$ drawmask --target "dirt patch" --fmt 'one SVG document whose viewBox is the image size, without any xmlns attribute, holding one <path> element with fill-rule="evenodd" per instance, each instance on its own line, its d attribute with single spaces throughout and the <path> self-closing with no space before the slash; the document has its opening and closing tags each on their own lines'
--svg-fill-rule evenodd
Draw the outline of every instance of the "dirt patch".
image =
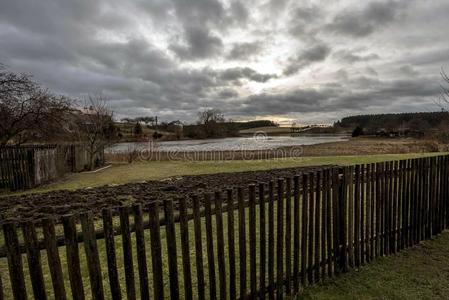
<svg viewBox="0 0 449 300">
<path fill-rule="evenodd" d="M 0 209 L 2 216 L 0 223 L 11 221 L 37 220 L 49 217 L 59 217 L 65 214 L 77 213 L 91 210 L 96 217 L 100 217 L 102 208 L 138 203 L 144 204 L 154 201 L 161 201 L 165 199 L 183 197 L 206 191 L 213 192 L 218 190 L 223 191 L 227 189 L 259 182 L 266 182 L 284 177 L 291 177 L 302 172 L 314 171 L 326 167 L 320 166 L 318 167 L 307 167 L 276 169 L 261 171 L 253 171 L 230 173 L 224 173 L 177 177 L 158 181 L 152 181 L 141 183 L 133 183 L 121 185 L 74 190 L 63 190 L 37 194 L 4 197 L 0 198 Z"/>
</svg>

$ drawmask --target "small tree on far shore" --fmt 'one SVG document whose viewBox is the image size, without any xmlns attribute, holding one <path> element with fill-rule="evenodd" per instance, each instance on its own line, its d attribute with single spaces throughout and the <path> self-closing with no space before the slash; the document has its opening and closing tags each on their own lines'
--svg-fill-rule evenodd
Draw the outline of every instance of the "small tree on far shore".
<svg viewBox="0 0 449 300">
<path fill-rule="evenodd" d="M 85 107 L 77 113 L 76 120 L 76 127 L 81 141 L 86 143 L 89 156 L 89 162 L 88 169 L 91 170 L 95 167 L 97 156 L 103 151 L 105 147 L 109 146 L 114 143 L 117 137 L 117 132 L 118 132 L 113 120 L 113 111 L 108 107 L 105 99 L 101 96 L 89 96 L 85 102 Z"/>
<path fill-rule="evenodd" d="M 142 135 L 143 131 L 141 124 L 138 122 L 137 121 L 134 127 L 133 132 L 133 133 L 135 136 L 139 136 Z"/>
</svg>

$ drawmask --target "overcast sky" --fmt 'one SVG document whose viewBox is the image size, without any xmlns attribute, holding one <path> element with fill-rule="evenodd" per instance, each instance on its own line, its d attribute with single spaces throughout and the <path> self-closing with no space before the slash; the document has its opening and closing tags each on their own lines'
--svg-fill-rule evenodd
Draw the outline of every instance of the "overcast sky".
<svg viewBox="0 0 449 300">
<path fill-rule="evenodd" d="M 260 1 L 252 0 L 94 0 L 2 0 L 0 12 L 0 61 L 13 71 L 33 74 L 36 80 L 56 92 L 76 97 L 100 93 L 107 98 L 119 118 L 157 115 L 164 120 L 194 121 L 200 109 L 211 107 L 221 109 L 227 118 L 238 120 L 272 118 L 279 121 L 314 122 L 331 122 L 348 115 L 363 113 L 409 112 L 439 110 L 435 103 L 440 93 L 440 70 L 443 66 L 449 70 L 449 0 L 362 1 L 358 0 L 289 1 L 285 0 Z"/>
</svg>

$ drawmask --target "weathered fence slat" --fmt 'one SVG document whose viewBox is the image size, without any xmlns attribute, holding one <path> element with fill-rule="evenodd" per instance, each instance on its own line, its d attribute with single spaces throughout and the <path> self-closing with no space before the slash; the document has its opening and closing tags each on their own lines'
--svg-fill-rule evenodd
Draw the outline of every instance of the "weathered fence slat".
<svg viewBox="0 0 449 300">
<path fill-rule="evenodd" d="M 319 283 L 320 279 L 320 235 L 321 203 L 321 171 L 316 172 L 315 191 L 315 195 L 314 199 L 315 205 L 315 212 L 313 212 L 315 220 L 314 231 L 314 265 L 313 263 L 314 269 L 314 281 Z"/>
<path fill-rule="evenodd" d="M 223 300 L 227 298 L 226 271 L 225 264 L 224 241 L 224 234 L 222 210 L 222 201 L 221 192 L 216 191 L 214 199 L 216 222 L 216 232 L 217 254 L 217 258 L 219 275 L 220 297 Z M 255 260 L 255 254 L 254 257 Z"/>
<path fill-rule="evenodd" d="M 174 219 L 173 204 L 173 199 L 165 199 L 164 202 L 164 214 L 166 222 L 165 229 L 166 227 L 167 256 L 168 255 L 169 278 L 170 286 L 170 298 L 175 300 L 179 299 L 179 285 L 177 263 L 177 257 L 176 236 Z"/>
<path fill-rule="evenodd" d="M 149 209 L 149 221 L 150 231 L 151 253 L 152 266 L 153 276 L 153 291 L 154 299 L 164 299 L 164 288 L 163 277 L 162 258 L 161 239 L 160 235 L 159 212 L 159 206 L 157 202 L 150 202 L 148 209 Z"/>
<path fill-rule="evenodd" d="M 297 294 L 299 290 L 300 263 L 300 236 L 301 238 L 300 229 L 300 221 L 301 223 L 300 214 L 300 176 L 294 176 L 294 194 L 293 199 L 294 203 L 293 208 L 293 237 L 294 235 L 293 245 L 293 294 Z"/>
<path fill-rule="evenodd" d="M 150 295 L 149 291 L 148 278 L 148 272 L 146 258 L 145 240 L 143 224 L 143 214 L 142 207 L 140 204 L 136 204 L 132 207 L 133 211 L 135 228 L 136 246 L 137 258 L 139 278 L 140 296 L 141 299 L 149 299 Z"/>
<path fill-rule="evenodd" d="M 54 219 L 43 219 L 42 222 L 43 232 L 44 236 L 44 240 L 46 247 L 50 273 L 52 280 L 53 288 L 56 299 L 60 299 L 62 300 L 66 299 L 66 295 L 63 275 L 61 263 L 58 248 L 56 243 L 55 224 Z"/>
<path fill-rule="evenodd" d="M 136 298 L 135 283 L 133 262 L 133 258 L 131 238 L 130 232 L 129 217 L 129 208 L 125 206 L 119 208 L 120 223 L 121 229 L 122 242 L 123 252 L 123 258 L 125 274 L 125 281 L 127 297 L 128 300 L 135 300 Z"/>
<path fill-rule="evenodd" d="M 354 167 L 351 166 L 347 168 L 346 167 L 347 173 L 344 173 L 346 179 L 346 174 L 348 175 L 347 179 L 348 185 L 347 191 L 348 205 L 348 226 L 347 230 L 348 244 L 348 264 L 351 268 L 355 266 L 355 237 L 354 239 L 355 233 L 354 229 L 355 227 L 355 208 L 356 194 L 354 191 L 354 185 L 351 183 L 354 182 Z M 356 181 L 355 186 L 358 185 Z"/>
<path fill-rule="evenodd" d="M 195 257 L 197 276 L 198 295 L 198 299 L 203 300 L 205 299 L 205 293 L 204 288 L 205 290 L 204 273 L 203 266 L 202 241 L 201 226 L 200 205 L 198 195 L 194 195 L 192 198 L 193 209 L 194 221 L 194 226 L 195 248 Z"/>
<path fill-rule="evenodd" d="M 259 263 L 260 267 L 259 278 L 259 295 L 260 299 L 265 299 L 265 292 L 266 288 L 265 284 L 266 270 L 266 219 L 265 207 L 266 203 L 265 196 L 264 184 L 260 183 L 258 187 L 259 197 L 259 234 L 260 238 L 259 251 Z"/>
<path fill-rule="evenodd" d="M 205 219 L 206 221 L 206 240 L 208 268 L 209 282 L 209 287 L 210 299 L 216 299 L 216 279 L 215 268 L 213 244 L 213 237 L 212 218 L 211 199 L 210 194 L 206 193 L 204 196 L 205 213 L 206 213 Z"/>
<path fill-rule="evenodd" d="M 84 288 L 82 280 L 80 265 L 80 261 L 78 243 L 76 238 L 77 236 L 75 218 L 71 215 L 67 215 L 63 216 L 62 220 L 64 231 L 65 240 L 66 248 L 66 254 L 67 260 L 68 272 L 71 288 L 72 296 L 74 300 L 84 300 Z"/>
<path fill-rule="evenodd" d="M 34 223 L 30 222 L 22 223 L 22 229 L 25 243 L 27 250 L 27 259 L 31 281 L 34 297 L 37 299 L 47 299 L 42 269 L 41 259 L 40 252 L 37 247 L 37 237 L 35 228 Z"/>
<path fill-rule="evenodd" d="M 302 179 L 302 214 L 301 237 L 301 285 L 304 287 L 306 284 L 307 260 L 308 242 L 307 233 L 308 235 L 308 211 L 309 203 L 308 194 L 309 174 L 303 174 Z"/>
<path fill-rule="evenodd" d="M 102 276 L 99 257 L 98 251 L 97 244 L 94 233 L 94 227 L 92 213 L 88 212 L 80 215 L 80 217 L 84 239 L 84 246 L 86 255 L 89 274 L 90 284 L 91 286 L 92 298 L 96 300 L 104 300 L 104 294 L 102 280 Z M 78 291 L 74 292 L 77 293 Z"/>
<path fill-rule="evenodd" d="M 10 278 L 14 299 L 17 300 L 27 299 L 27 294 L 25 284 L 23 269 L 22 257 L 19 250 L 19 243 L 17 234 L 16 229 L 16 225 L 12 223 L 4 223 L 3 226 L 3 230 L 4 236 L 7 255 Z"/>
<path fill-rule="evenodd" d="M 193 299 L 192 288 L 191 268 L 190 257 L 189 238 L 189 234 L 187 212 L 187 206 L 185 198 L 180 198 L 179 201 L 180 225 L 180 229 L 181 241 L 183 273 L 184 287 L 184 293 L 185 299 Z"/>
<path fill-rule="evenodd" d="M 107 208 L 102 210 L 103 228 L 104 228 L 106 252 L 107 256 L 108 273 L 111 296 L 113 300 L 122 300 L 121 293 L 120 282 L 118 276 L 116 254 L 113 227 L 112 213 L 111 209 Z"/>
<path fill-rule="evenodd" d="M 239 234 L 239 262 L 240 294 L 240 298 L 245 298 L 246 296 L 246 237 L 246 229 L 245 222 L 246 224 L 245 211 L 245 204 L 244 200 L 243 189 L 239 187 L 237 191 L 238 202 L 238 206 Z"/>
<path fill-rule="evenodd" d="M 269 191 L 268 200 L 268 287 L 269 299 L 274 299 L 274 287 L 275 283 L 274 278 L 274 260 L 275 262 L 274 249 L 275 240 L 274 233 L 274 197 L 275 199 L 274 192 L 275 194 L 274 187 L 274 181 L 269 181 L 268 187 Z"/>
<path fill-rule="evenodd" d="M 248 189 L 249 191 L 249 244 L 250 272 L 250 298 L 256 298 L 257 283 L 256 256 L 256 200 L 255 185 L 251 184 Z"/>
<path fill-rule="evenodd" d="M 284 219 L 284 179 L 278 179 L 277 190 L 277 219 L 276 256 L 276 278 L 277 284 L 276 293 L 277 299 L 283 299 L 284 271 L 283 259 L 284 257 L 284 227 L 283 223 Z"/>
<path fill-rule="evenodd" d="M 315 200 L 314 196 L 315 188 L 315 179 L 314 181 L 315 174 L 310 172 L 309 179 L 309 191 L 308 195 L 309 199 L 308 201 L 309 203 L 308 218 L 309 222 L 308 243 L 308 252 L 307 256 L 308 260 L 308 267 L 307 265 L 308 273 L 308 280 L 309 284 L 313 284 L 314 280 L 314 240 L 315 214 Z"/>
<path fill-rule="evenodd" d="M 232 300 L 236 299 L 236 275 L 235 254 L 235 236 L 234 232 L 235 228 L 234 225 L 234 203 L 233 190 L 228 188 L 227 193 L 227 211 L 228 233 L 229 269 L 229 298 Z"/>
<path fill-rule="evenodd" d="M 292 239 L 291 234 L 291 214 L 292 204 L 291 206 L 292 200 L 292 178 L 285 178 L 286 187 L 285 196 L 286 200 L 285 205 L 285 279 L 286 277 L 285 286 L 285 292 L 287 296 L 291 296 L 291 281 L 292 277 L 291 272 L 291 243 Z"/>
</svg>

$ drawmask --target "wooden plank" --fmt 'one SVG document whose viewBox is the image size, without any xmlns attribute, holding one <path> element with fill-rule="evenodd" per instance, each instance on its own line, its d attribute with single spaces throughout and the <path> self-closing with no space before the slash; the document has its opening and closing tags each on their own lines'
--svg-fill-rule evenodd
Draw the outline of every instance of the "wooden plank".
<svg viewBox="0 0 449 300">
<path fill-rule="evenodd" d="M 53 287 L 55 298 L 63 300 L 66 299 L 66 293 L 64 284 L 64 280 L 60 258 L 58 248 L 56 243 L 55 224 L 53 219 L 44 219 L 41 221 L 43 230 L 44 237 L 44 241 L 47 253 L 47 257 L 49 265 L 50 273 L 52 280 Z"/>
<path fill-rule="evenodd" d="M 338 217 L 339 223 L 338 227 L 339 231 L 339 242 L 342 246 L 340 252 L 340 267 L 344 273 L 348 272 L 347 245 L 347 231 L 348 227 L 347 210 L 348 204 L 347 197 L 347 190 L 348 184 L 352 186 L 352 182 L 348 183 L 348 177 L 349 179 L 348 172 L 349 168 L 343 168 L 343 180 L 339 182 L 338 200 L 338 204 L 339 210 L 338 208 L 339 215 Z"/>
<path fill-rule="evenodd" d="M 259 209 L 259 234 L 260 238 L 259 251 L 259 264 L 260 268 L 259 279 L 259 299 L 265 299 L 266 287 L 265 281 L 266 279 L 266 241 L 267 243 L 266 236 L 266 220 L 265 205 L 266 205 L 264 185 L 263 183 L 259 183 L 258 189 Z"/>
<path fill-rule="evenodd" d="M 391 244 L 392 222 L 392 169 L 392 163 L 391 161 L 387 162 L 386 185 L 386 218 L 385 243 L 386 241 L 385 247 L 385 251 L 386 255 L 390 255 L 392 251 L 391 250 Z"/>
<path fill-rule="evenodd" d="M 173 199 L 165 199 L 163 203 L 164 203 L 164 213 L 166 224 L 165 223 L 166 233 L 167 250 L 168 260 L 169 275 L 170 289 L 170 298 L 175 300 L 179 300 L 179 284 L 178 280 L 177 259 L 176 235 L 175 230 L 174 220 L 173 203 Z"/>
<path fill-rule="evenodd" d="M 202 240 L 201 219 L 199 198 L 196 194 L 192 198 L 193 207 L 194 225 L 195 249 L 195 257 L 197 277 L 198 299 L 203 300 L 205 299 L 205 291 L 204 272 L 203 265 Z"/>
<path fill-rule="evenodd" d="M 110 208 L 106 208 L 102 210 L 103 227 L 105 236 L 105 242 L 107 259 L 108 269 L 108 273 L 111 296 L 113 300 L 122 300 L 121 294 L 120 281 L 118 276 L 117 265 L 116 252 L 115 248 L 114 231 L 113 227 L 112 212 Z"/>
<path fill-rule="evenodd" d="M 301 220 L 300 215 L 300 176 L 295 175 L 293 179 L 294 185 L 294 194 L 293 199 L 294 203 L 293 208 L 293 237 L 294 235 L 293 245 L 293 294 L 297 294 L 299 291 L 299 286 L 300 264 L 300 236 L 301 238 L 300 229 L 300 224 Z"/>
<path fill-rule="evenodd" d="M 339 170 L 335 167 L 332 171 L 332 232 L 333 236 L 332 243 L 332 252 L 333 260 L 332 258 L 333 272 L 335 274 L 340 274 L 339 257 L 339 227 L 338 229 L 339 223 L 339 183 L 340 185 Z"/>
<path fill-rule="evenodd" d="M 177 200 L 179 204 L 180 222 L 180 229 L 181 241 L 182 259 L 183 271 L 184 289 L 184 293 L 185 299 L 189 300 L 193 299 L 192 288 L 191 267 L 190 258 L 189 235 L 187 209 L 186 199 L 183 197 Z"/>
<path fill-rule="evenodd" d="M 365 221 L 366 217 L 365 215 L 366 211 L 366 176 L 365 171 L 366 173 L 366 167 L 362 164 L 360 167 L 360 185 L 361 183 L 360 190 L 361 190 L 360 197 L 360 253 L 360 259 L 361 265 L 364 265 L 365 261 L 366 249 L 366 225 Z"/>
<path fill-rule="evenodd" d="M 159 206 L 157 202 L 153 201 L 154 202 L 150 202 L 148 207 L 149 213 L 150 238 L 151 248 L 152 269 L 153 277 L 153 289 L 154 299 L 164 299 L 164 285 L 163 278 L 162 257 L 161 244 L 159 218 Z"/>
<path fill-rule="evenodd" d="M 136 299 L 135 283 L 133 258 L 131 238 L 130 232 L 129 217 L 129 208 L 124 206 L 119 208 L 120 223 L 121 229 L 122 242 L 123 254 L 123 258 L 125 274 L 125 279 L 127 298 L 128 300 L 132 300 Z"/>
<path fill-rule="evenodd" d="M 9 275 L 12 290 L 13 294 L 15 300 L 27 299 L 27 294 L 25 285 L 22 258 L 19 248 L 19 243 L 17 234 L 16 229 L 16 224 L 12 223 L 4 223 L 3 226 L 3 231 L 5 242 L 8 263 Z"/>
<path fill-rule="evenodd" d="M 359 268 L 361 265 L 361 252 L 360 254 L 361 248 L 360 243 L 361 221 L 361 166 L 356 164 L 355 169 L 355 179 L 354 210 L 354 253 L 355 267 Z"/>
<path fill-rule="evenodd" d="M 35 228 L 34 223 L 29 221 L 22 224 L 23 235 L 27 252 L 27 260 L 29 271 L 32 287 L 33 292 L 35 299 L 47 299 L 42 269 L 41 258 L 37 245 L 38 242 Z"/>
<path fill-rule="evenodd" d="M 222 201 L 221 192 L 216 191 L 214 199 L 215 199 L 215 214 L 216 218 L 217 252 L 217 258 L 219 275 L 220 297 L 223 300 L 227 298 L 226 272 L 225 264 L 224 241 L 224 230 L 223 226 L 222 205 Z M 254 261 L 255 259 L 255 252 L 254 254 Z"/>
<path fill-rule="evenodd" d="M 232 189 L 227 189 L 227 225 L 228 241 L 229 263 L 229 297 L 231 300 L 236 299 L 236 275 L 235 254 L 235 236 L 234 232 L 235 228 L 234 223 L 234 208 L 235 210 L 233 191 Z"/>
<path fill-rule="evenodd" d="M 277 299 L 283 299 L 284 291 L 283 292 L 284 278 L 284 267 L 283 263 L 284 253 L 284 227 L 283 223 L 284 217 L 284 179 L 280 178 L 277 182 L 277 221 L 276 244 L 276 276 L 277 286 L 276 293 Z"/>
<path fill-rule="evenodd" d="M 257 284 L 256 256 L 256 211 L 255 213 L 256 202 L 255 185 L 251 184 L 248 188 L 249 192 L 249 243 L 250 273 L 250 298 L 256 298 Z"/>
<path fill-rule="evenodd" d="M 308 220 L 309 214 L 308 215 L 309 200 L 309 196 L 308 198 L 309 191 L 308 187 L 309 183 L 309 174 L 303 174 L 302 177 L 302 215 L 301 238 L 301 284 L 303 287 L 306 285 L 307 263 L 308 241 L 307 234 L 308 236 Z"/>
<path fill-rule="evenodd" d="M 398 251 L 402 250 L 403 248 L 403 240 L 404 242 L 403 236 L 404 230 L 403 232 L 404 219 L 403 221 L 404 215 L 404 188 L 405 190 L 404 183 L 404 165 L 405 161 L 400 159 L 398 167 L 398 239 L 397 243 L 398 247 Z"/>
<path fill-rule="evenodd" d="M 2 277 L 0 273 L 0 300 L 4 300 L 5 298 L 4 292 L 3 290 L 3 286 Z"/>
<path fill-rule="evenodd" d="M 245 202 L 243 192 L 243 190 L 240 186 L 237 190 L 238 208 L 238 217 L 239 225 L 238 223 L 239 239 L 239 268 L 240 290 L 240 298 L 244 299 L 246 296 L 246 269 L 247 265 L 246 260 L 246 229 L 245 206 Z"/>
<path fill-rule="evenodd" d="M 77 239 L 76 225 L 74 216 L 70 215 L 65 215 L 62 219 L 66 249 L 66 256 L 67 262 L 68 272 L 71 288 L 72 296 L 74 300 L 84 300 L 84 288 L 81 275 L 80 264 L 79 251 Z"/>
<path fill-rule="evenodd" d="M 309 203 L 308 218 L 309 222 L 308 241 L 309 239 L 308 248 L 308 256 L 307 254 L 308 260 L 308 280 L 309 284 L 314 284 L 314 243 L 315 213 L 315 200 L 314 196 L 315 190 L 315 174 L 310 172 L 309 177 Z"/>
<path fill-rule="evenodd" d="M 366 205 L 365 203 L 366 211 L 366 229 L 365 248 L 366 252 L 365 253 L 365 259 L 368 264 L 371 260 L 371 243 L 372 239 L 371 232 L 372 227 L 371 226 L 371 214 L 372 210 L 371 189 L 371 164 L 367 164 L 366 167 L 366 173 L 365 177 L 366 187 Z"/>
<path fill-rule="evenodd" d="M 216 281 L 215 270 L 213 238 L 212 218 L 211 199 L 210 194 L 206 193 L 204 196 L 205 215 L 206 225 L 206 246 L 208 266 L 209 284 L 209 289 L 210 299 L 216 299 Z"/>
<path fill-rule="evenodd" d="M 406 235 L 405 233 L 406 245 L 407 247 L 411 246 L 411 194 L 411 185 L 410 187 L 411 179 L 411 161 L 412 160 L 408 159 L 406 165 L 407 163 L 406 170 L 406 221 Z"/>
<path fill-rule="evenodd" d="M 356 199 L 354 190 L 355 184 L 353 184 L 354 180 L 354 167 L 350 165 L 347 169 L 347 179 L 346 179 L 348 186 L 347 190 L 348 212 L 348 226 L 347 230 L 348 242 L 348 264 L 352 269 L 355 265 L 355 251 L 354 249 L 355 245 L 355 241 L 354 237 L 355 233 L 355 203 Z"/>
<path fill-rule="evenodd" d="M 378 170 L 379 175 L 378 190 L 379 212 L 378 216 L 379 222 L 379 246 L 378 244 L 379 250 L 379 256 L 383 256 L 384 252 L 384 221 L 385 215 L 384 206 L 384 202 L 385 194 L 384 196 L 385 188 L 384 184 L 385 180 L 384 181 L 385 172 L 384 163 L 379 163 L 378 168 L 379 166 L 379 172 Z"/>
<path fill-rule="evenodd" d="M 315 198 L 314 196 L 315 207 L 314 218 L 315 216 L 314 235 L 315 233 L 314 240 L 314 278 L 315 282 L 320 282 L 320 233 L 321 229 L 320 225 L 321 209 L 321 178 L 322 174 L 321 171 L 316 171 L 315 192 Z"/>
<path fill-rule="evenodd" d="M 274 250 L 275 241 L 274 232 L 274 197 L 275 199 L 274 192 L 274 182 L 269 180 L 268 187 L 269 191 L 268 200 L 268 289 L 269 299 L 274 299 L 274 263 L 275 259 Z"/>
<path fill-rule="evenodd" d="M 326 260 L 327 256 L 326 257 L 327 241 L 326 237 L 327 225 L 327 185 L 327 173 L 325 169 L 321 171 L 322 176 L 321 191 L 322 189 L 321 196 L 321 213 L 320 230 L 321 228 L 320 239 L 321 237 L 320 244 L 321 248 L 320 253 L 320 260 L 321 272 L 320 276 L 323 281 L 326 275 L 326 268 L 327 264 Z"/>
<path fill-rule="evenodd" d="M 392 226 L 391 243 L 393 255 L 397 252 L 397 246 L 396 241 L 397 243 L 398 237 L 397 232 L 398 228 L 397 224 L 398 220 L 397 210 L 398 208 L 398 161 L 394 161 L 393 164 L 393 196 L 392 200 L 393 200 L 392 206 L 393 204 L 392 219 Z"/>
<path fill-rule="evenodd" d="M 332 170 L 327 168 L 326 173 L 326 182 L 324 188 L 326 192 L 326 215 L 327 213 L 326 222 L 326 253 L 328 273 L 329 278 L 333 277 L 332 251 L 333 241 L 333 228 L 332 221 L 333 217 L 332 208 L 332 188 L 331 190 L 332 185 L 331 181 L 332 177 Z"/>
<path fill-rule="evenodd" d="M 291 234 L 292 218 L 291 214 L 292 208 L 292 178 L 286 178 L 285 181 L 286 188 L 285 195 L 286 200 L 285 203 L 285 263 L 285 279 L 286 277 L 285 286 L 285 293 L 287 296 L 291 296 L 292 287 L 291 286 L 292 272 L 291 269 L 291 244 L 292 238 Z"/>
<path fill-rule="evenodd" d="M 90 284 L 92 296 L 93 299 L 96 300 L 104 299 L 104 294 L 102 280 L 102 276 L 97 245 L 94 232 L 95 231 L 93 221 L 93 217 L 91 212 L 87 212 L 80 215 L 81 222 L 83 235 L 84 239 L 84 245 L 86 256 L 89 274 Z"/>
<path fill-rule="evenodd" d="M 148 271 L 146 259 L 145 239 L 143 223 L 143 214 L 142 207 L 140 204 L 136 204 L 131 208 L 133 209 L 136 244 L 137 260 L 139 277 L 140 299 L 149 299 L 150 296 L 148 280 Z"/>
</svg>

